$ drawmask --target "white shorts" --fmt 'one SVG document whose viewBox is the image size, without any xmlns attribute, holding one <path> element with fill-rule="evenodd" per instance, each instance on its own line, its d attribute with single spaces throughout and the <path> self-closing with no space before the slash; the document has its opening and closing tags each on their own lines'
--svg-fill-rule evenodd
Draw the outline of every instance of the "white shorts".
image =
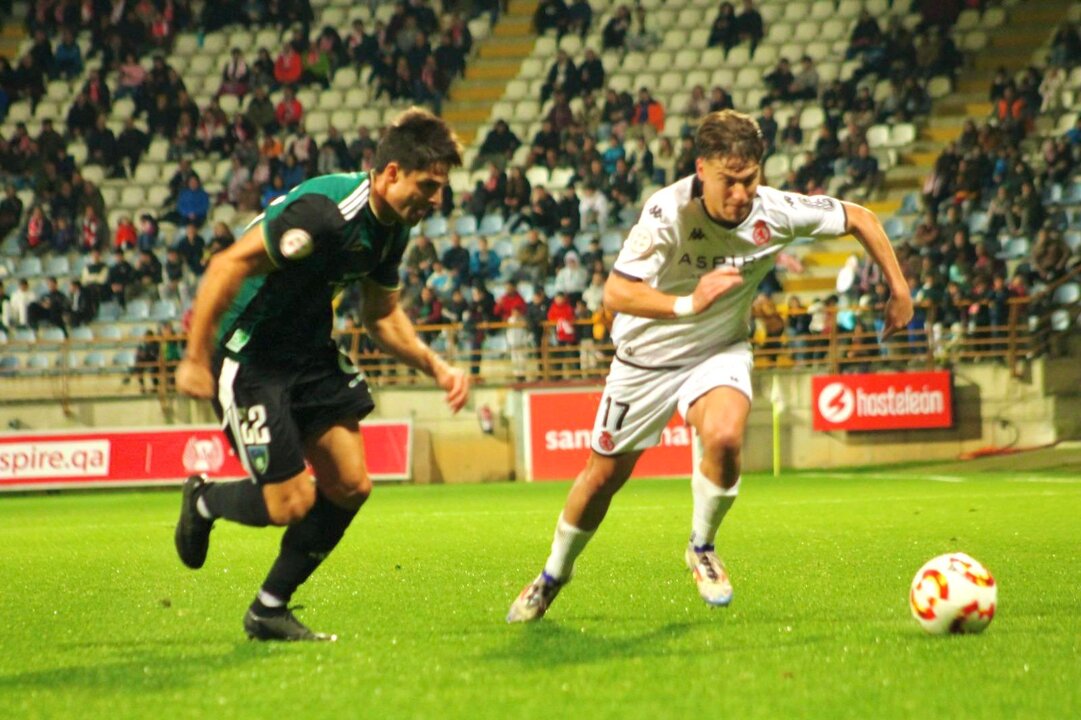
<svg viewBox="0 0 1081 720">
<path fill-rule="evenodd" d="M 712 389 L 723 386 L 733 387 L 753 400 L 751 380 L 753 354 L 748 344 L 740 343 L 697 364 L 675 369 L 652 369 L 628 364 L 617 356 L 612 362 L 593 428 L 591 447 L 598 454 L 609 456 L 650 448 L 657 444 L 675 409 L 685 419 L 691 404 Z"/>
</svg>

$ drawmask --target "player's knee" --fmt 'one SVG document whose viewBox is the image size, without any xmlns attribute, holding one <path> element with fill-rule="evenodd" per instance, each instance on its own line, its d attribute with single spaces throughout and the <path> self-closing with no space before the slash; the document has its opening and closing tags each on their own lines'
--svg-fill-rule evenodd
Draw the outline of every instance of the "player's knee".
<svg viewBox="0 0 1081 720">
<path fill-rule="evenodd" d="M 274 493 L 267 497 L 267 504 L 268 514 L 273 524 L 281 526 L 293 524 L 305 517 L 315 503 L 316 495 L 316 489 L 306 473 L 276 487 Z"/>
<path fill-rule="evenodd" d="M 742 435 L 730 426 L 719 424 L 710 424 L 704 428 L 701 437 L 705 451 L 721 460 L 731 460 L 739 457 L 743 440 Z"/>
<path fill-rule="evenodd" d="M 364 468 L 360 468 L 339 479 L 337 486 L 338 502 L 347 507 L 359 508 L 371 494 L 373 487 L 370 477 Z"/>
<path fill-rule="evenodd" d="M 604 494 L 611 494 L 617 491 L 621 485 L 611 467 L 609 462 L 597 461 L 595 457 L 591 456 L 586 466 L 576 481 L 585 487 L 591 495 Z"/>
</svg>

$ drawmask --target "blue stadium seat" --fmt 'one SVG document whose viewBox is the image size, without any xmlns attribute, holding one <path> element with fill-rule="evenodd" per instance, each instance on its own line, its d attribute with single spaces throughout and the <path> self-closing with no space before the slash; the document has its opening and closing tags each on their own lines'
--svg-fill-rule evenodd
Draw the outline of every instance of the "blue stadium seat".
<svg viewBox="0 0 1081 720">
<path fill-rule="evenodd" d="M 19 278 L 29 278 L 42 275 L 43 271 L 43 264 L 40 258 L 33 256 L 25 256 L 19 259 L 15 274 Z"/>
<path fill-rule="evenodd" d="M 94 334 L 89 326 L 80 326 L 72 329 L 70 333 L 70 339 L 74 341 L 85 342 L 92 341 L 94 338 Z"/>
<path fill-rule="evenodd" d="M 52 357 L 44 353 L 33 353 L 28 359 L 26 365 L 27 369 L 43 372 L 47 371 L 55 365 L 52 361 Z"/>
<path fill-rule="evenodd" d="M 31 343 L 36 341 L 37 337 L 35 331 L 29 328 L 16 328 L 12 336 L 12 340 L 15 342 L 27 342 Z"/>
<path fill-rule="evenodd" d="M 113 301 L 107 301 L 101 303 L 98 310 L 97 319 L 104 322 L 116 322 L 120 318 L 122 310 L 117 302 Z"/>
<path fill-rule="evenodd" d="M 124 316 L 126 320 L 133 321 L 146 320 L 150 318 L 150 305 L 146 300 L 140 299 L 133 299 L 128 304 Z"/>
<path fill-rule="evenodd" d="M 1074 282 L 1063 284 L 1063 285 L 1056 289 L 1053 295 L 1054 302 L 1064 305 L 1075 303 L 1081 298 L 1081 284 Z"/>
<path fill-rule="evenodd" d="M 503 227 L 503 219 L 501 215 L 495 214 L 484 215 L 477 230 L 482 235 L 493 235 L 502 231 Z"/>
<path fill-rule="evenodd" d="M 86 354 L 82 360 L 82 367 L 89 369 L 101 369 L 107 367 L 107 361 L 105 355 L 98 351 L 93 351 Z"/>
<path fill-rule="evenodd" d="M 136 354 L 134 349 L 123 349 L 118 351 L 112 356 L 111 363 L 113 367 L 120 367 L 129 368 L 133 367 L 136 361 Z"/>
<path fill-rule="evenodd" d="M 18 357 L 11 355 L 6 355 L 4 356 L 0 356 L 0 374 L 5 375 L 11 375 L 16 373 L 20 364 Z"/>
<path fill-rule="evenodd" d="M 447 234 L 448 230 L 448 223 L 445 217 L 437 214 L 427 219 L 423 224 L 423 233 L 432 238 L 438 238 Z"/>
<path fill-rule="evenodd" d="M 477 230 L 477 222 L 474 216 L 470 215 L 463 215 L 456 220 L 454 231 L 460 235 L 465 236 L 476 234 Z"/>
<path fill-rule="evenodd" d="M 44 266 L 44 274 L 51 276 L 65 276 L 71 274 L 71 266 L 66 256 L 52 256 L 47 259 Z"/>
<path fill-rule="evenodd" d="M 51 342 L 64 342 L 66 338 L 64 331 L 57 327 L 50 326 L 41 330 L 38 335 L 38 341 Z"/>
<path fill-rule="evenodd" d="M 159 300 L 153 303 L 150 315 L 151 319 L 159 321 L 167 321 L 175 319 L 179 313 L 175 303 L 170 300 Z"/>
<path fill-rule="evenodd" d="M 618 254 L 622 247 L 624 239 L 623 233 L 619 231 L 607 231 L 601 237 L 601 247 L 604 253 L 609 254 Z"/>
<path fill-rule="evenodd" d="M 123 340 L 123 333 L 119 327 L 115 325 L 106 325 L 99 328 L 97 333 L 97 337 L 102 340 L 110 340 L 116 342 Z"/>
<path fill-rule="evenodd" d="M 890 217 L 884 222 L 883 226 L 888 237 L 892 240 L 898 239 L 904 237 L 905 233 L 905 222 L 901 218 L 895 217 Z"/>
</svg>

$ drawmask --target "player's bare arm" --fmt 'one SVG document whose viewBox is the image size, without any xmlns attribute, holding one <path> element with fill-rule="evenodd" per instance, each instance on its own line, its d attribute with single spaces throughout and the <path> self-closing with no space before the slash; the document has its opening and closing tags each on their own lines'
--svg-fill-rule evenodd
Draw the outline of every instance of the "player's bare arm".
<svg viewBox="0 0 1081 720">
<path fill-rule="evenodd" d="M 913 316 L 913 304 L 909 288 L 889 239 L 876 215 L 862 206 L 846 202 L 844 206 L 847 218 L 846 230 L 854 236 L 882 269 L 891 294 L 885 309 L 885 325 L 882 335 L 882 340 L 907 327 Z"/>
<path fill-rule="evenodd" d="M 419 338 L 412 323 L 398 304 L 399 291 L 385 288 L 372 281 L 365 281 L 363 287 L 363 301 L 362 316 L 365 327 L 379 345 L 408 365 L 430 375 L 446 393 L 446 401 L 452 412 L 458 412 L 468 399 L 469 379 L 463 370 L 450 366 Z"/>
<path fill-rule="evenodd" d="M 604 306 L 615 313 L 627 313 L 636 316 L 657 319 L 675 318 L 685 314 L 699 313 L 707 309 L 721 296 L 742 284 L 742 277 L 738 269 L 731 267 L 720 267 L 702 276 L 690 298 L 690 313 L 681 312 L 677 304 L 680 300 L 678 296 L 664 293 L 639 280 L 632 279 L 615 272 L 611 273 L 605 285 Z"/>
<path fill-rule="evenodd" d="M 214 335 L 221 317 L 233 302 L 244 280 L 248 277 L 265 274 L 274 268 L 264 246 L 262 226 L 258 223 L 248 231 L 231 247 L 213 257 L 203 277 L 193 305 L 192 317 L 185 354 L 176 371 L 177 388 L 181 393 L 206 400 L 214 396 L 215 382 L 210 366 L 214 343 Z"/>
</svg>

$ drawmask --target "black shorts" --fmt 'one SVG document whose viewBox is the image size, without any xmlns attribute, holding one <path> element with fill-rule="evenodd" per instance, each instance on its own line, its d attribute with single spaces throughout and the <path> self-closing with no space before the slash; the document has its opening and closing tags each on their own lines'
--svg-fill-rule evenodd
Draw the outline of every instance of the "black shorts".
<svg viewBox="0 0 1081 720">
<path fill-rule="evenodd" d="M 328 345 L 327 349 L 303 365 L 292 367 L 281 367 L 246 361 L 242 362 L 220 355 L 216 357 L 214 369 L 218 384 L 214 406 L 226 435 L 248 473 L 261 485 L 281 482 L 301 472 L 305 468 L 304 442 L 341 420 L 361 419 L 372 411 L 374 403 L 363 374 L 337 348 Z"/>
</svg>

